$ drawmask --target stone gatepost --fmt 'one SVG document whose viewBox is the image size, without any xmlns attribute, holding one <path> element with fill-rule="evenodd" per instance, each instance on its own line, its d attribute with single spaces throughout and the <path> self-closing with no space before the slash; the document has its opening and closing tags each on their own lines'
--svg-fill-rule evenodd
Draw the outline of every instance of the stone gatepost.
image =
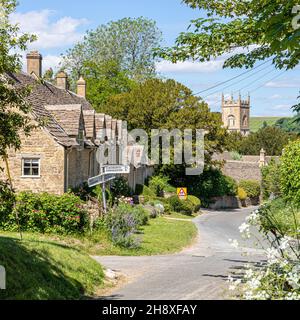
<svg viewBox="0 0 300 320">
<path fill-rule="evenodd" d="M 260 154 L 259 167 L 264 167 L 266 164 L 266 153 L 264 149 L 262 148 L 260 152 Z"/>
</svg>

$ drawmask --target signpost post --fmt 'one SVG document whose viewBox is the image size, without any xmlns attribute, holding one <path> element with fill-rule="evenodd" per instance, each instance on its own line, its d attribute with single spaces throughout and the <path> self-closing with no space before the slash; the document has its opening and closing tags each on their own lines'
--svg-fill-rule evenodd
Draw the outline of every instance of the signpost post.
<svg viewBox="0 0 300 320">
<path fill-rule="evenodd" d="M 105 214 L 107 212 L 106 193 L 106 183 L 116 178 L 115 174 L 126 174 L 130 173 L 130 166 L 128 165 L 102 165 L 100 169 L 100 173 L 98 176 L 92 177 L 88 179 L 88 185 L 89 187 L 93 187 L 99 185 L 103 186 L 102 187 L 103 208 Z"/>
<path fill-rule="evenodd" d="M 98 185 L 102 185 L 102 190 L 103 208 L 105 214 L 107 212 L 106 195 L 106 183 L 116 178 L 116 176 L 112 174 L 109 174 L 103 173 L 99 175 L 88 179 L 88 185 L 89 187 L 93 187 Z"/>
</svg>

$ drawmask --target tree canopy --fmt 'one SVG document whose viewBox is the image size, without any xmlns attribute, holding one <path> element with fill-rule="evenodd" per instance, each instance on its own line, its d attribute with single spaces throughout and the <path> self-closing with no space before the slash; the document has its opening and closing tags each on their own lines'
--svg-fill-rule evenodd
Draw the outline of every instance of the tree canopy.
<svg viewBox="0 0 300 320">
<path fill-rule="evenodd" d="M 179 83 L 173 80 L 149 79 L 142 83 L 136 84 L 131 91 L 113 96 L 108 99 L 106 104 L 101 108 L 101 112 L 107 113 L 118 119 L 126 120 L 128 123 L 128 128 L 132 129 L 136 128 L 143 129 L 150 135 L 151 129 L 178 129 L 182 130 L 187 129 L 203 129 L 207 131 L 205 138 L 205 149 L 210 156 L 213 152 L 222 151 L 227 133 L 225 128 L 223 128 L 221 118 L 218 114 L 210 112 L 208 105 L 193 95 L 190 89 Z"/>
<path fill-rule="evenodd" d="M 116 21 L 112 21 L 105 25 L 100 25 L 96 30 L 88 31 L 83 41 L 76 44 L 73 48 L 69 49 L 63 57 L 62 68 L 67 70 L 74 82 L 78 79 L 80 75 L 87 76 L 93 72 L 95 68 L 99 71 L 103 64 L 112 63 L 119 67 L 121 71 L 125 72 L 129 78 L 139 81 L 152 77 L 155 73 L 155 58 L 153 52 L 154 48 L 156 48 L 160 45 L 161 37 L 161 33 L 154 21 L 141 17 L 137 18 L 126 18 Z"/>
<path fill-rule="evenodd" d="M 298 0 L 291 0 L 287 1 L 275 0 L 183 0 L 186 4 L 195 9 L 204 9 L 207 13 L 207 17 L 197 19 L 192 21 L 188 31 L 180 34 L 177 39 L 174 47 L 170 48 L 166 48 L 160 51 L 160 56 L 172 60 L 173 62 L 191 59 L 202 61 L 208 61 L 223 54 L 230 54 L 229 58 L 225 61 L 224 67 L 252 67 L 256 61 L 273 57 L 273 62 L 277 68 L 283 68 L 290 69 L 295 67 L 299 63 L 300 55 L 300 32 L 297 11 Z M 234 49 L 246 49 L 241 52 Z"/>
<path fill-rule="evenodd" d="M 1 9 L 2 12 L 0 26 L 0 157 L 5 159 L 9 148 L 19 149 L 21 143 L 20 136 L 20 131 L 22 130 L 27 134 L 31 128 L 29 115 L 30 107 L 26 99 L 29 93 L 30 88 L 18 87 L 14 86 L 9 74 L 15 73 L 21 69 L 21 63 L 20 56 L 17 52 L 21 50 L 25 50 L 28 43 L 36 38 L 27 34 L 20 34 L 18 26 L 10 23 L 9 18 L 10 14 L 14 12 L 16 7 L 16 0 L 0 0 Z"/>
</svg>

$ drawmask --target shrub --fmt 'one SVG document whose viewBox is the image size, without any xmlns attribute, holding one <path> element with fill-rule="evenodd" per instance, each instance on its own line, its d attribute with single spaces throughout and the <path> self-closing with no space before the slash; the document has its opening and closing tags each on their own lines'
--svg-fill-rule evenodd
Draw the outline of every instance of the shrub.
<svg viewBox="0 0 300 320">
<path fill-rule="evenodd" d="M 195 196 L 191 195 L 190 196 L 189 194 L 188 199 L 194 206 L 194 211 L 195 213 L 199 211 L 201 207 L 201 200 Z"/>
<path fill-rule="evenodd" d="M 169 201 L 170 209 L 173 211 L 188 215 L 192 215 L 195 209 L 195 207 L 191 201 L 189 200 L 180 200 L 177 196 L 173 196 L 168 199 Z"/>
<path fill-rule="evenodd" d="M 111 194 L 113 199 L 118 198 L 122 197 L 120 196 L 128 197 L 133 195 L 133 190 L 129 187 L 128 182 L 123 176 L 120 176 L 118 177 L 112 181 L 110 191 L 111 189 Z"/>
<path fill-rule="evenodd" d="M 29 231 L 47 233 L 53 232 L 60 233 L 67 233 L 82 232 L 84 228 L 88 224 L 87 213 L 83 208 L 81 199 L 70 192 L 60 196 L 45 193 L 39 194 L 35 194 L 31 192 L 22 192 L 17 195 L 15 209 L 18 214 L 21 228 L 25 231 Z M 1 226 L 5 229 L 14 231 L 17 230 L 17 225 L 15 219 L 15 212 L 12 212 L 8 217 L 7 221 Z"/>
<path fill-rule="evenodd" d="M 273 157 L 270 162 L 267 166 L 262 167 L 261 171 L 262 173 L 262 187 L 263 197 L 265 200 L 269 199 L 272 194 L 274 197 L 278 197 L 282 195 L 280 188 L 280 163 L 275 161 Z"/>
<path fill-rule="evenodd" d="M 190 185 L 189 189 L 191 194 L 196 196 L 201 199 L 202 203 L 208 204 L 211 198 L 214 197 L 228 195 L 237 195 L 237 184 L 234 179 L 231 178 L 224 175 L 220 170 L 211 168 L 212 169 L 205 170 L 198 179 L 194 181 Z"/>
<path fill-rule="evenodd" d="M 243 188 L 239 187 L 238 188 L 238 198 L 243 201 L 244 200 L 246 200 L 247 196 L 247 194 L 245 190 Z"/>
<path fill-rule="evenodd" d="M 113 243 L 116 245 L 127 248 L 137 248 L 139 245 L 139 241 L 133 235 L 137 230 L 139 226 L 139 222 L 137 216 L 137 211 L 134 212 L 133 207 L 127 204 L 120 204 L 119 206 L 112 210 L 110 212 L 106 217 L 106 223 L 111 235 Z"/>
<path fill-rule="evenodd" d="M 141 205 L 138 205 L 130 208 L 132 208 L 132 213 L 136 221 L 138 226 L 143 226 L 147 224 L 149 219 L 147 212 Z"/>
<path fill-rule="evenodd" d="M 255 198 L 260 196 L 260 184 L 258 181 L 254 180 L 242 180 L 241 182 L 240 180 L 239 187 L 242 188 L 246 192 L 247 196 L 251 198 Z"/>
<path fill-rule="evenodd" d="M 11 189 L 8 182 L 0 181 L 0 226 L 7 221 L 8 217 L 11 213 L 12 212 L 15 200 L 15 195 L 13 191 Z"/>
<path fill-rule="evenodd" d="M 135 190 L 135 195 L 142 195 L 143 194 L 144 186 L 145 185 L 137 184 Z"/>
<path fill-rule="evenodd" d="M 143 190 L 142 196 L 143 195 L 145 199 L 145 202 L 147 202 L 156 197 L 156 194 L 148 187 L 144 185 Z"/>
<path fill-rule="evenodd" d="M 300 140 L 290 143 L 285 149 L 281 159 L 280 174 L 280 183 L 283 194 L 287 200 L 294 202 L 298 205 L 300 205 L 300 181 L 299 177 L 300 169 Z"/>
<path fill-rule="evenodd" d="M 234 151 L 230 152 L 230 155 L 233 160 L 237 160 L 238 161 L 242 159 L 242 155 L 238 152 L 237 151 Z"/>
<path fill-rule="evenodd" d="M 149 183 L 149 187 L 156 196 L 163 196 L 163 192 L 164 192 L 168 185 L 168 178 L 160 175 L 151 177 Z"/>
</svg>

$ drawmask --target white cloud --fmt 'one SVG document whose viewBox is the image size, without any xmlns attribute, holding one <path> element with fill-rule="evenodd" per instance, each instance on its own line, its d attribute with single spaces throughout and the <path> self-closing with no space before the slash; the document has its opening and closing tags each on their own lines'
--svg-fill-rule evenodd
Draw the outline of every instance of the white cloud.
<svg viewBox="0 0 300 320">
<path fill-rule="evenodd" d="M 158 72 L 167 73 L 205 73 L 214 72 L 222 69 L 223 64 L 225 60 L 216 60 L 205 62 L 193 62 L 189 61 L 173 63 L 165 60 L 161 61 L 156 64 L 156 68 Z"/>
<path fill-rule="evenodd" d="M 11 15 L 11 21 L 14 23 L 18 23 L 22 32 L 26 32 L 37 35 L 37 41 L 30 45 L 31 48 L 40 49 L 61 48 L 73 44 L 83 38 L 83 34 L 78 31 L 78 27 L 88 23 L 88 19 L 75 19 L 71 17 L 65 17 L 61 18 L 56 21 L 50 21 L 50 17 L 55 15 L 55 11 L 47 10 L 36 11 L 32 11 L 24 13 L 15 13 Z"/>
<path fill-rule="evenodd" d="M 283 98 L 282 97 L 282 96 L 278 94 L 275 94 L 271 96 L 268 98 L 273 100 L 274 98 L 274 100 L 279 99 Z"/>
<path fill-rule="evenodd" d="M 278 104 L 280 105 L 276 105 L 271 108 L 274 110 L 284 110 L 291 109 L 291 105 L 289 104 Z"/>
<path fill-rule="evenodd" d="M 271 81 L 265 84 L 265 87 L 274 88 L 298 88 L 299 86 L 299 80 L 295 79 L 290 79 L 288 80 L 283 80 L 275 81 Z"/>
</svg>

